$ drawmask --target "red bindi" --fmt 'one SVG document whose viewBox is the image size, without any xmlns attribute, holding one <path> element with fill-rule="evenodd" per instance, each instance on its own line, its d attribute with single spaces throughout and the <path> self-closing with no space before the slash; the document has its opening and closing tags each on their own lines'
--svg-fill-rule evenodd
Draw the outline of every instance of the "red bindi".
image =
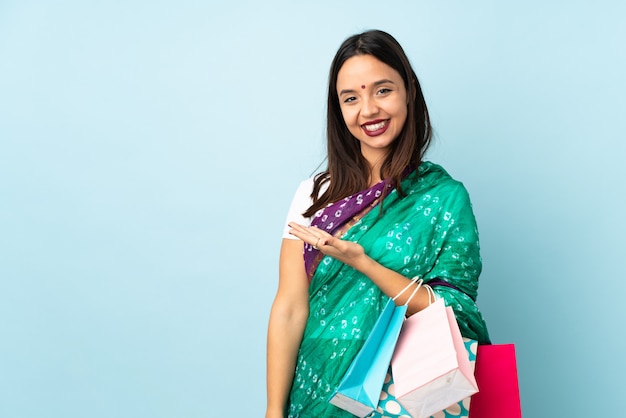
<svg viewBox="0 0 626 418">
<path fill-rule="evenodd" d="M 367 87 L 365 85 L 361 85 L 361 88 L 364 89 Z"/>
</svg>

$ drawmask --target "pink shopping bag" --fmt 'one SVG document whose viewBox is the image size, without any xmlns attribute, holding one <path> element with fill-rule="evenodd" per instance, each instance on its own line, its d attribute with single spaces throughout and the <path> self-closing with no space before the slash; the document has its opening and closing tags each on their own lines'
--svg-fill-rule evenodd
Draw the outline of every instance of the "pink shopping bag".
<svg viewBox="0 0 626 418">
<path fill-rule="evenodd" d="M 426 418 L 476 393 L 478 388 L 454 313 L 450 307 L 446 307 L 442 298 L 434 302 L 428 307 L 405 320 L 391 362 L 392 372 L 395 384 L 395 397 L 414 418 Z"/>
<path fill-rule="evenodd" d="M 478 346 L 475 368 L 475 375 L 480 391 L 471 398 L 471 404 L 469 418 L 522 418 L 515 348 L 514 344 L 501 344 L 499 345 L 482 345 Z"/>
</svg>

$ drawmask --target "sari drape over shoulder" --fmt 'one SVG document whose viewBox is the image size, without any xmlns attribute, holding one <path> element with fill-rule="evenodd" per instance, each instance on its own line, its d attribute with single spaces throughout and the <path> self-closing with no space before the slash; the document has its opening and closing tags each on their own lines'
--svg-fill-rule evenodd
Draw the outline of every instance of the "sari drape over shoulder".
<svg viewBox="0 0 626 418">
<path fill-rule="evenodd" d="M 431 282 L 435 291 L 454 311 L 463 336 L 484 343 L 489 342 L 486 326 L 475 302 L 477 294 L 478 278 L 482 268 L 476 224 L 468 194 L 462 183 L 455 180 L 441 167 L 429 162 L 425 162 L 404 178 L 401 184 L 404 196 L 384 182 L 335 204 L 318 213 L 311 222 L 348 241 L 358 242 L 369 256 L 386 267 L 408 277 L 421 276 L 426 283 Z M 356 354 L 360 349 L 388 299 L 366 276 L 346 265 L 309 247 L 305 247 L 305 259 L 311 279 L 309 293 L 310 312 L 298 355 L 296 370 L 290 396 L 289 417 L 351 417 L 351 414 L 332 405 L 328 401 Z M 373 198 L 360 206 L 355 203 L 373 190 Z M 337 206 L 345 203 L 338 217 Z"/>
</svg>

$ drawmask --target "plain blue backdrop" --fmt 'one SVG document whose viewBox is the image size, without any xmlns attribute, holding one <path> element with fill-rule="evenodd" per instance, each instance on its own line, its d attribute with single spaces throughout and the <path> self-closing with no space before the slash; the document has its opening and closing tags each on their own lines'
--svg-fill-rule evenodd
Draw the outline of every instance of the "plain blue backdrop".
<svg viewBox="0 0 626 418">
<path fill-rule="evenodd" d="M 525 418 L 622 416 L 626 345 L 623 338 L 625 257 L 626 57 L 626 7 L 621 1 L 329 1 L 59 1 L 0 1 L 0 418 L 262 417 L 265 405 L 265 338 L 267 318 L 277 283 L 277 259 L 283 221 L 295 187 L 323 162 L 326 74 L 336 48 L 350 34 L 374 27 L 391 32 L 405 48 L 420 78 L 437 132 L 430 157 L 463 181 L 470 192 L 481 233 L 484 264 L 479 300 L 494 341 L 516 343 Z"/>
</svg>

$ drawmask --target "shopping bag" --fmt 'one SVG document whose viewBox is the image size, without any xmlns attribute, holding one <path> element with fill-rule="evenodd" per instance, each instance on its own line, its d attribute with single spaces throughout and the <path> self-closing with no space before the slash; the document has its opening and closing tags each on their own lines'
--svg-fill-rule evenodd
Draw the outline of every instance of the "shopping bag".
<svg viewBox="0 0 626 418">
<path fill-rule="evenodd" d="M 413 418 L 426 418 L 478 392 L 478 387 L 452 307 L 446 307 L 443 299 L 438 299 L 428 307 L 405 320 L 391 361 L 391 365 L 395 386 L 395 396 Z"/>
<path fill-rule="evenodd" d="M 338 389 L 330 399 L 330 403 L 359 417 L 364 417 L 372 412 L 376 408 L 384 381 L 407 308 L 405 305 L 397 306 L 391 298 L 386 305 L 361 349 L 351 364 L 339 385 Z"/>
<path fill-rule="evenodd" d="M 480 391 L 472 397 L 469 418 L 522 418 L 515 348 L 514 344 L 499 344 L 497 345 L 480 345 L 477 351 L 475 369 L 475 375 Z"/>
<path fill-rule="evenodd" d="M 409 413 L 398 401 L 395 396 L 395 386 L 390 368 L 387 375 L 376 412 L 382 417 L 395 418 L 406 418 L 411 417 Z M 431 418 L 468 418 L 470 406 L 471 395 L 462 400 L 449 406 L 445 409 L 434 414 Z M 469 358 L 470 364 L 473 367 L 475 363 L 478 344 L 476 340 L 463 338 L 464 344 Z"/>
<path fill-rule="evenodd" d="M 377 406 L 384 382 L 400 331 L 402 327 L 409 302 L 418 291 L 423 281 L 415 276 L 408 285 L 393 298 L 388 301 L 364 344 L 352 362 L 333 395 L 330 399 L 330 403 L 359 417 L 364 417 L 370 414 Z M 417 284 L 415 288 L 405 304 L 400 306 L 395 306 L 395 300 L 415 283 Z"/>
</svg>

